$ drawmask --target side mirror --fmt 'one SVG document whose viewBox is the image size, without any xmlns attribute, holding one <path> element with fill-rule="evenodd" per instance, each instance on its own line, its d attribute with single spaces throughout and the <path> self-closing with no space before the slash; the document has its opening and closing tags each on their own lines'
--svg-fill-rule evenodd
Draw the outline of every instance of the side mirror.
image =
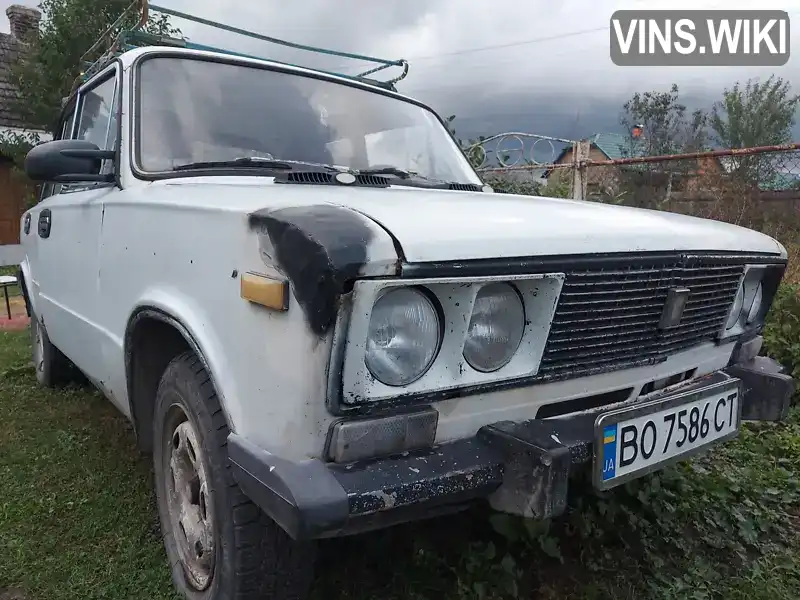
<svg viewBox="0 0 800 600">
<path fill-rule="evenodd" d="M 26 156 L 24 167 L 27 175 L 33 181 L 60 183 L 107 182 L 115 180 L 113 174 L 100 174 L 103 160 L 114 158 L 116 152 L 102 150 L 95 144 L 89 141 L 68 139 L 46 142 L 31 149 Z"/>
</svg>

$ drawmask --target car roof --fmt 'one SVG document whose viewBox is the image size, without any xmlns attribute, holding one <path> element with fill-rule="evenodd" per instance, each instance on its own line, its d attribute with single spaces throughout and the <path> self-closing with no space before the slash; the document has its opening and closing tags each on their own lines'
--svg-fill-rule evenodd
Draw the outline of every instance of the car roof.
<svg viewBox="0 0 800 600">
<path fill-rule="evenodd" d="M 271 68 L 300 75 L 311 76 L 360 88 L 368 91 L 381 93 L 428 107 L 419 101 L 411 97 L 392 90 L 377 86 L 361 80 L 322 70 L 299 66 L 277 61 L 242 55 L 188 48 L 161 46 L 148 46 L 128 50 L 115 57 L 122 65 L 125 70 L 133 66 L 139 59 L 151 55 L 209 59 L 263 68 Z M 96 76 L 89 79 L 86 83 L 91 82 Z"/>
</svg>

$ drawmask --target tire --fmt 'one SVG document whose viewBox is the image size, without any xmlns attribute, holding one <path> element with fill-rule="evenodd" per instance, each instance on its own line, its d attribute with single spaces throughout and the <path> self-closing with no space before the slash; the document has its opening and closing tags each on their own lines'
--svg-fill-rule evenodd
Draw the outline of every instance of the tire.
<svg viewBox="0 0 800 600">
<path fill-rule="evenodd" d="M 64 354 L 51 343 L 45 327 L 35 313 L 31 312 L 30 329 L 31 333 L 32 359 L 38 383 L 43 386 L 51 388 L 62 386 L 69 382 L 70 378 L 71 364 Z"/>
<path fill-rule="evenodd" d="M 174 584 L 183 597 L 193 600 L 302 600 L 307 597 L 312 583 L 316 544 L 295 542 L 242 493 L 232 476 L 227 454 L 228 425 L 211 381 L 198 357 L 193 352 L 186 352 L 171 361 L 162 376 L 157 393 L 154 414 L 154 466 L 157 501 L 164 542 Z"/>
</svg>

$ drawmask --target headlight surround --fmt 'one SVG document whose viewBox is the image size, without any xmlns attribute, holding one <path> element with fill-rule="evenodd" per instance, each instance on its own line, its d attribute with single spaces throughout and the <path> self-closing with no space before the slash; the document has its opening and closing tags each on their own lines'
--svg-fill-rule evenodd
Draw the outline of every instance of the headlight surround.
<svg viewBox="0 0 800 600">
<path fill-rule="evenodd" d="M 406 287 L 391 290 L 381 296 L 375 303 L 372 310 L 367 335 L 365 361 L 368 370 L 377 381 L 390 386 L 404 386 L 414 382 L 427 372 L 437 355 L 442 339 L 442 326 L 439 311 L 430 296 L 420 289 Z"/>
<path fill-rule="evenodd" d="M 748 325 L 752 324 L 759 316 L 761 312 L 763 301 L 763 282 L 759 282 L 753 301 L 748 312 L 747 321 L 746 321 Z"/>
<path fill-rule="evenodd" d="M 740 319 L 742 312 L 744 301 L 744 280 L 739 286 L 730 312 L 725 327 L 726 331 L 730 330 L 736 326 Z"/>
<path fill-rule="evenodd" d="M 761 265 L 757 264 L 747 266 L 735 298 L 725 324 L 725 328 L 722 338 L 738 335 L 762 326 L 766 314 L 782 279 L 785 268 L 785 264 L 773 264 Z"/>
<path fill-rule="evenodd" d="M 496 371 L 509 363 L 519 348 L 525 330 L 525 319 L 524 306 L 519 292 L 508 283 L 492 283 L 484 286 L 478 291 L 469 324 L 463 351 L 464 358 L 473 369 L 483 373 Z"/>
</svg>

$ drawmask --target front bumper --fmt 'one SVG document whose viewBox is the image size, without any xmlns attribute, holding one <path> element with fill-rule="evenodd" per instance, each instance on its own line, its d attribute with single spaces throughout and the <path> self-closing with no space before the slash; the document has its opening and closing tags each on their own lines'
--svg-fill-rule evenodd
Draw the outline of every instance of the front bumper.
<svg viewBox="0 0 800 600">
<path fill-rule="evenodd" d="M 561 514 L 565 508 L 570 473 L 593 460 L 594 452 L 594 425 L 597 412 L 556 419 L 536 419 L 520 422 L 501 422 L 482 427 L 474 437 L 396 456 L 345 465 L 327 463 L 314 459 L 302 462 L 287 461 L 257 447 L 236 434 L 230 434 L 228 441 L 229 456 L 235 478 L 244 492 L 295 539 L 312 539 L 341 536 L 434 516 L 460 509 L 473 500 L 487 497 L 500 510 L 533 518 L 548 518 Z M 732 365 L 717 375 L 737 377 L 742 383 L 742 420 L 780 421 L 787 417 L 795 382 L 771 359 L 759 357 L 744 363 Z M 688 384 L 685 389 L 706 384 L 704 380 Z"/>
</svg>

